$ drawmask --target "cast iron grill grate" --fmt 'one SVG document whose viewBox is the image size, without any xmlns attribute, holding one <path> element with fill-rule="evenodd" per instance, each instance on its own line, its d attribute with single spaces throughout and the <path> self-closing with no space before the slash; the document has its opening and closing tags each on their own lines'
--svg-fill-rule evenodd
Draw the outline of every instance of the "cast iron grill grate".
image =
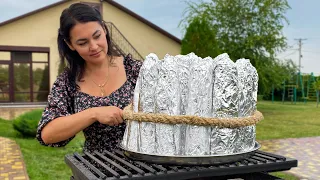
<svg viewBox="0 0 320 180">
<path fill-rule="evenodd" d="M 261 151 L 257 151 L 250 157 L 236 162 L 225 164 L 209 166 L 177 166 L 154 164 L 139 161 L 135 161 L 128 158 L 119 149 L 113 152 L 105 151 L 103 153 L 95 152 L 91 154 L 86 152 L 82 155 L 75 153 L 71 155 L 66 155 L 65 160 L 69 167 L 72 169 L 73 175 L 71 179 L 87 180 L 88 179 L 92 180 L 101 179 L 105 180 L 122 179 L 135 179 L 139 180 L 156 179 L 186 179 L 215 177 L 215 179 L 221 178 L 223 179 L 227 177 L 248 177 L 249 173 L 253 180 L 257 175 L 268 177 L 274 177 L 265 173 L 271 172 L 287 170 L 291 169 L 293 167 L 297 167 L 297 160 L 288 158 L 274 154 Z"/>
</svg>

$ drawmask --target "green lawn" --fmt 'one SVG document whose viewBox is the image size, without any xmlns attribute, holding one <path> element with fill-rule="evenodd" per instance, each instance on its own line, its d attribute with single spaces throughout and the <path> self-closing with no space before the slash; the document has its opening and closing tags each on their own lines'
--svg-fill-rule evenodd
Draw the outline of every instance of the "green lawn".
<svg viewBox="0 0 320 180">
<path fill-rule="evenodd" d="M 267 101 L 259 101 L 257 109 L 264 114 L 264 119 L 257 124 L 257 138 L 258 140 L 290 138 L 294 138 L 316 136 L 320 136 L 320 107 L 318 108 L 316 107 L 316 103 L 313 102 L 292 104 L 288 102 L 284 104 L 280 102 L 274 102 L 274 103 Z"/>
<path fill-rule="evenodd" d="M 268 139 L 285 138 L 307 137 L 312 136 L 320 136 L 320 107 L 316 109 L 316 104 L 312 103 L 292 105 L 289 103 L 283 104 L 279 102 L 272 103 L 270 102 L 262 101 L 258 103 L 258 110 L 264 114 L 265 119 L 258 123 L 257 128 L 257 139 L 262 140 Z M 15 140 L 19 145 L 22 151 L 27 168 L 28 174 L 31 180 L 43 180 L 70 179 L 71 171 L 64 161 L 64 155 L 75 152 L 81 152 L 81 146 L 83 142 L 83 136 L 82 134 L 78 136 L 65 147 L 61 148 L 54 148 L 42 146 L 34 139 L 23 139 L 12 127 L 12 121 L 0 120 L 0 136 L 7 137 Z M 283 178 L 287 180 L 296 180 L 299 178 L 282 173 L 272 173 L 275 175 Z"/>
<path fill-rule="evenodd" d="M 293 104 L 289 102 L 284 103 L 280 102 L 260 101 L 258 104 L 258 110 L 263 113 L 265 119 L 257 124 L 257 139 L 260 140 L 275 139 L 292 138 L 307 137 L 316 136 L 320 136 L 320 107 L 316 108 L 316 103 L 312 102 L 304 103 L 299 103 Z M 271 173 L 274 175 L 282 178 L 288 180 L 299 180 L 295 177 L 284 173 Z"/>
<path fill-rule="evenodd" d="M 65 147 L 61 148 L 54 148 L 42 146 L 34 139 L 27 139 L 23 138 L 13 129 L 12 125 L 12 121 L 6 121 L 0 119 L 0 136 L 7 137 L 16 141 L 19 145 L 23 155 L 27 169 L 28 174 L 31 180 L 42 180 L 44 179 L 49 180 L 66 179 L 70 179 L 71 172 L 70 168 L 66 165 L 64 161 L 64 157 L 66 154 L 70 154 L 74 152 L 81 152 L 81 146 L 84 138 L 80 135 L 78 136 Z"/>
</svg>

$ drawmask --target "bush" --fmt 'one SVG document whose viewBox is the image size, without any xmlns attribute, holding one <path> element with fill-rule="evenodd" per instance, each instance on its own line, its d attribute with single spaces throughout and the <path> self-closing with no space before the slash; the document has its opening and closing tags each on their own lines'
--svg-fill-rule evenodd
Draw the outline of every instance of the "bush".
<svg viewBox="0 0 320 180">
<path fill-rule="evenodd" d="M 29 112 L 25 113 L 14 119 L 13 124 L 14 129 L 18 131 L 25 137 L 35 137 L 36 135 L 36 134 L 38 123 L 42 115 L 43 110 L 41 109 L 36 109 L 38 110 L 33 110 Z"/>
</svg>

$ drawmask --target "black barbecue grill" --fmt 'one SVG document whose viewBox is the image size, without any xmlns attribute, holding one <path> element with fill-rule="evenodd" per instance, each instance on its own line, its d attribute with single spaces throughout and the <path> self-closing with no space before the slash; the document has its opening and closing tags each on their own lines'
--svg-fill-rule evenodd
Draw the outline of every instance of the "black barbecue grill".
<svg viewBox="0 0 320 180">
<path fill-rule="evenodd" d="M 261 151 L 255 151 L 251 157 L 236 162 L 225 164 L 206 166 L 176 166 L 155 164 L 132 160 L 126 157 L 120 149 L 113 152 L 105 151 L 103 153 L 95 152 L 90 154 L 85 152 L 83 155 L 76 153 L 65 156 L 65 161 L 72 170 L 73 175 L 70 179 L 79 180 L 100 180 L 133 179 L 138 180 L 175 179 L 173 180 L 184 179 L 232 179 L 236 178 L 253 180 L 266 179 L 281 179 L 267 173 L 272 172 L 288 170 L 293 167 L 297 167 L 297 160 Z"/>
</svg>

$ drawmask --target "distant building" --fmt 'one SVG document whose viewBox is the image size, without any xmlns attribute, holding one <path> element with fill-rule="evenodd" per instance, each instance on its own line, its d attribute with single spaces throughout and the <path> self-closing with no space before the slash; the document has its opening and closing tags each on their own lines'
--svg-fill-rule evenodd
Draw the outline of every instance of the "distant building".
<svg viewBox="0 0 320 180">
<path fill-rule="evenodd" d="M 0 102 L 41 102 L 46 101 L 50 89 L 58 74 L 59 58 L 57 46 L 57 38 L 59 23 L 59 19 L 61 12 L 71 4 L 77 2 L 87 3 L 99 9 L 108 25 L 108 27 L 117 50 L 124 54 L 131 53 L 135 59 L 143 59 L 150 53 L 156 53 L 160 58 L 167 54 L 175 55 L 180 53 L 181 40 L 177 38 L 133 12 L 112 0 L 86 0 L 82 1 L 76 0 L 64 0 L 7 21 L 0 23 Z"/>
</svg>

